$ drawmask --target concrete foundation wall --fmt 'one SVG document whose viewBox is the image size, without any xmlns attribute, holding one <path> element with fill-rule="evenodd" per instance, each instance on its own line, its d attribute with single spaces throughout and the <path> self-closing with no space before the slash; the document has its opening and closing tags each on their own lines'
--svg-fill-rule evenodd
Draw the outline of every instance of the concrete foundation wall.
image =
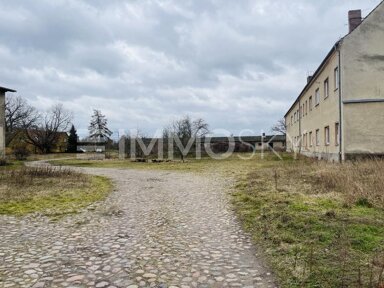
<svg viewBox="0 0 384 288">
<path fill-rule="evenodd" d="M 318 152 L 311 152 L 303 151 L 299 154 L 301 154 L 307 157 L 319 159 L 317 160 L 324 160 L 332 162 L 339 162 L 339 153 Z"/>
</svg>

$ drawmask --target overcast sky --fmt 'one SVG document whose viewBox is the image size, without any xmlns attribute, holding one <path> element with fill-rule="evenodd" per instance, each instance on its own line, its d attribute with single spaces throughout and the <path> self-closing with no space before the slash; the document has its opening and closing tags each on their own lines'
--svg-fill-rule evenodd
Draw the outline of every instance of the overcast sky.
<svg viewBox="0 0 384 288">
<path fill-rule="evenodd" d="M 74 123 L 84 136 L 93 109 L 100 109 L 108 118 L 111 130 L 139 128 L 149 135 L 173 120 L 187 114 L 194 118 L 200 117 L 205 119 L 212 129 L 226 129 L 237 135 L 242 129 L 252 129 L 256 135 L 263 130 L 268 132 L 273 123 L 283 116 L 305 84 L 307 75 L 315 70 L 335 42 L 347 32 L 347 11 L 361 8 L 365 17 L 381 0 L 290 0 L 126 0 L 91 0 L 85 1 L 63 0 L 0 0 L 0 86 L 14 88 L 33 105 L 42 111 L 59 102 L 74 113 Z"/>
</svg>

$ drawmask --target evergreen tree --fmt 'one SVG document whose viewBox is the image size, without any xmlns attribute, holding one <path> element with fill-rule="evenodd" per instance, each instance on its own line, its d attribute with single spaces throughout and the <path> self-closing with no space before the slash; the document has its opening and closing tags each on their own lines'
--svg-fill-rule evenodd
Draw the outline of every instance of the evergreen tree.
<svg viewBox="0 0 384 288">
<path fill-rule="evenodd" d="M 93 114 L 91 120 L 89 128 L 90 138 L 94 140 L 95 141 L 101 142 L 105 142 L 109 139 L 112 134 L 112 133 L 107 126 L 107 120 L 105 116 L 106 115 L 102 115 L 101 111 L 95 109 Z"/>
<path fill-rule="evenodd" d="M 77 132 L 73 124 L 69 132 L 68 142 L 67 151 L 67 152 L 72 153 L 76 153 L 77 151 L 78 141 L 78 137 Z"/>
</svg>

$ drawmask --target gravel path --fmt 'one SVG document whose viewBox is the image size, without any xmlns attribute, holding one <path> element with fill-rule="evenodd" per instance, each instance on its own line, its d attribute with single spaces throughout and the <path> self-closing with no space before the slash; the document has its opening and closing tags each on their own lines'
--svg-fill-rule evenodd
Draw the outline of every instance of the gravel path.
<svg viewBox="0 0 384 288">
<path fill-rule="evenodd" d="M 56 223 L 43 216 L 30 216 L 19 218 L 0 215 L 0 287 L 181 287 L 275 287 L 273 276 L 263 267 L 249 238 L 241 229 L 229 207 L 227 190 L 223 186 L 230 186 L 221 179 L 190 174 L 159 171 L 145 171 L 110 169 L 81 169 L 87 173 L 108 176 L 114 180 L 116 189 L 105 202 L 93 205 L 80 214 L 68 216 Z"/>
</svg>

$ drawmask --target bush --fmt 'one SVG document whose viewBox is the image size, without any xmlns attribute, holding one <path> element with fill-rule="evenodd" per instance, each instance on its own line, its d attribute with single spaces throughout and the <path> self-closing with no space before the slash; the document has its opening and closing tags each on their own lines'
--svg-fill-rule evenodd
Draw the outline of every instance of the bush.
<svg viewBox="0 0 384 288">
<path fill-rule="evenodd" d="M 5 159 L 1 159 L 0 157 L 0 166 L 4 166 L 8 164 L 7 163 Z"/>
<path fill-rule="evenodd" d="M 27 151 L 26 147 L 18 147 L 13 150 L 14 157 L 15 155 L 16 160 L 23 161 L 21 160 L 26 160 L 27 158 L 30 154 L 28 150 Z"/>
</svg>

